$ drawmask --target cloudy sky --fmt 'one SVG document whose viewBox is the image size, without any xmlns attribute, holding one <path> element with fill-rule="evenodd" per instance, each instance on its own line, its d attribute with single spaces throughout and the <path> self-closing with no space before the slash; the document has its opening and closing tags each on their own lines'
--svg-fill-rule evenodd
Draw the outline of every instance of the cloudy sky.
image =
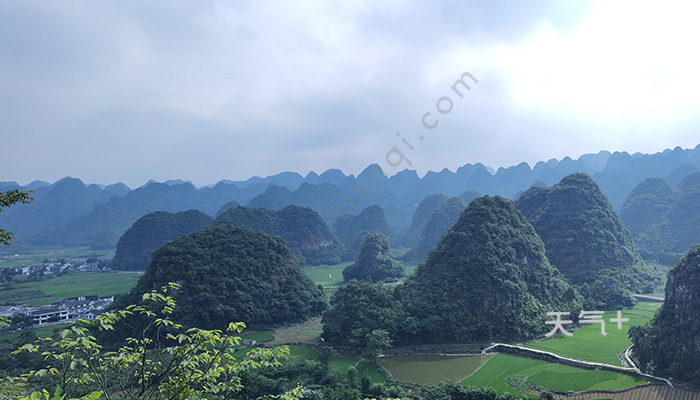
<svg viewBox="0 0 700 400">
<path fill-rule="evenodd" d="M 64 1 L 0 0 L 0 181 L 53 181 L 69 175 L 90 183 L 123 182 L 134 188 L 149 180 L 186 179 L 200 185 L 292 170 L 302 174 L 334 168 L 356 174 L 369 164 L 378 162 L 390 176 L 406 167 L 424 173 L 479 162 L 495 168 L 605 150 L 652 153 L 677 146 L 694 148 L 700 141 L 700 58 L 696 56 L 700 8 L 697 2 L 584 1 L 296 1 Z M 463 76 L 471 91 L 460 85 L 450 88 Z"/>
</svg>

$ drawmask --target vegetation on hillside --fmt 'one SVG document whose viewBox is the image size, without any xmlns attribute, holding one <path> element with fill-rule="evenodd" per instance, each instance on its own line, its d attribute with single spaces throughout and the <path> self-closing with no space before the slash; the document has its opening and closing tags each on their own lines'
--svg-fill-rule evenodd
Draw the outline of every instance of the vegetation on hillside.
<svg viewBox="0 0 700 400">
<path fill-rule="evenodd" d="M 345 282 L 353 279 L 360 280 L 364 280 L 369 279 L 375 282 L 387 280 L 395 280 L 404 276 L 404 271 L 402 266 L 395 260 L 391 254 L 391 245 L 388 239 L 382 233 L 371 233 L 366 236 L 361 248 L 357 261 L 353 264 L 345 268 L 342 273 Z"/>
<path fill-rule="evenodd" d="M 161 211 L 150 213 L 136 221 L 119 239 L 115 255 L 110 264 L 111 268 L 118 270 L 143 270 L 150 264 L 152 253 L 162 246 L 168 241 L 203 228 L 211 224 L 213 220 L 210 216 L 196 210 L 190 210 L 177 213 L 172 213 Z"/>
<path fill-rule="evenodd" d="M 388 332 L 393 342 L 400 342 L 404 335 L 406 315 L 402 311 L 403 307 L 395 292 L 396 288 L 382 283 L 377 284 L 367 281 L 351 280 L 345 285 L 339 288 L 331 300 L 331 308 L 323 315 L 323 338 L 330 343 L 358 347 L 368 347 L 368 335 L 375 330 L 384 330 Z"/>
<path fill-rule="evenodd" d="M 457 220 L 468 204 L 462 197 L 455 197 L 449 199 L 433 213 L 423 227 L 420 238 L 416 246 L 407 253 L 404 257 L 406 261 L 419 263 L 424 260 L 442 237 Z"/>
<path fill-rule="evenodd" d="M 472 202 L 449 231 L 406 283 L 402 297 L 407 311 L 418 323 L 414 336 L 416 341 L 425 343 L 482 341 L 487 340 L 510 340 L 534 337 L 546 330 L 547 311 L 572 311 L 578 307 L 576 293 L 546 258 L 542 241 L 522 214 L 507 199 L 485 196 Z"/>
<path fill-rule="evenodd" d="M 318 214 L 309 208 L 290 205 L 278 211 L 273 211 L 260 208 L 237 207 L 229 209 L 217 217 L 214 221 L 213 226 L 231 225 L 240 226 L 274 235 L 279 235 L 288 243 L 292 253 L 301 265 L 335 264 L 350 259 L 345 246 L 339 242 Z"/>
<path fill-rule="evenodd" d="M 668 274 L 665 302 L 648 325 L 632 327 L 629 334 L 634 344 L 634 355 L 638 360 L 640 365 L 647 373 L 663 376 L 669 376 L 696 384 L 700 384 L 700 245 L 694 245 Z"/>
<path fill-rule="evenodd" d="M 388 223 L 383 209 L 378 205 L 373 205 L 364 209 L 357 216 L 347 215 L 340 216 L 333 226 L 333 231 L 340 241 L 348 247 L 352 258 L 356 258 L 360 252 L 360 248 L 367 234 L 372 233 L 380 233 L 390 238 L 392 237 L 392 231 Z"/>
<path fill-rule="evenodd" d="M 700 201 L 700 173 L 695 173 L 685 177 L 674 190 L 666 181 L 659 178 L 648 179 L 638 185 L 628 197 L 620 214 L 632 233 L 644 257 L 648 259 L 652 259 L 664 264 L 672 265 L 680 258 L 689 247 L 700 242 L 700 214 L 696 213 L 697 205 Z"/>
<path fill-rule="evenodd" d="M 405 284 L 396 287 L 353 281 L 340 288 L 331 301 L 331 309 L 324 314 L 324 338 L 333 343 L 360 346 L 371 331 L 379 329 L 386 330 L 394 344 L 429 343 L 457 343 L 531 338 L 546 331 L 547 311 L 577 311 L 580 307 L 577 294 L 545 257 L 543 244 L 532 227 L 507 199 L 487 196 L 472 202 L 459 219 Z"/>
<path fill-rule="evenodd" d="M 225 225 L 195 232 L 175 239 L 156 251 L 149 266 L 135 288 L 127 295 L 120 299 L 116 307 L 120 307 L 137 302 L 142 294 L 171 282 L 177 282 L 181 286 L 173 296 L 181 305 L 173 317 L 184 325 L 204 328 L 223 329 L 229 321 L 244 321 L 252 327 L 271 326 L 302 321 L 311 316 L 320 314 L 326 307 L 326 301 L 321 288 L 315 285 L 300 270 L 286 243 L 280 237 L 231 225 Z"/>
<path fill-rule="evenodd" d="M 643 262 L 628 230 L 597 185 L 588 175 L 579 173 L 567 176 L 551 188 L 533 187 L 522 194 L 515 204 L 533 226 L 545 245 L 547 258 L 586 299 L 586 307 L 592 309 L 615 309 L 633 304 L 632 292 L 648 293 L 661 281 L 654 271 Z"/>
<path fill-rule="evenodd" d="M 442 194 L 434 194 L 427 197 L 419 203 L 413 215 L 411 224 L 408 230 L 402 234 L 400 245 L 410 248 L 414 247 L 419 242 L 421 234 L 426 223 L 437 209 L 441 207 L 448 199 L 448 197 Z"/>
</svg>

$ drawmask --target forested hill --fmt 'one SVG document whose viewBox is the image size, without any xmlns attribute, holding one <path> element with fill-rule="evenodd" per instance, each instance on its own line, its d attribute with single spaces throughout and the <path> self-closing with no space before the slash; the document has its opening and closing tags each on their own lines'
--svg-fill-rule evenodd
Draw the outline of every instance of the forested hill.
<svg viewBox="0 0 700 400">
<path fill-rule="evenodd" d="M 648 155 L 604 152 L 583 155 L 576 160 L 569 158 L 539 162 L 532 167 L 524 163 L 495 171 L 481 164 L 467 164 L 454 171 L 429 172 L 421 178 L 415 171 L 385 171 L 377 164 L 370 165 L 358 175 L 346 175 L 335 168 L 320 174 L 310 172 L 305 177 L 295 172 L 286 172 L 264 178 L 256 177 L 237 182 L 222 180 L 215 185 L 197 188 L 190 183 L 177 180 L 164 183 L 151 182 L 133 190 L 122 184 L 104 186 L 93 184 L 87 185 L 75 178 L 67 178 L 51 184 L 39 180 L 23 187 L 14 182 L 0 182 L 0 190 L 20 188 L 33 190 L 34 203 L 14 206 L 0 214 L 0 226 L 17 234 L 17 244 L 81 245 L 114 249 L 119 237 L 139 218 L 153 211 L 179 212 L 195 208 L 213 217 L 226 203 L 233 201 L 244 206 L 249 204 L 278 209 L 290 204 L 308 207 L 317 212 L 330 227 L 341 214 L 357 215 L 361 210 L 375 204 L 382 206 L 392 231 L 405 232 L 411 225 L 413 215 L 421 201 L 435 193 L 453 197 L 468 191 L 511 198 L 533 185 L 552 185 L 571 173 L 584 172 L 591 176 L 607 196 L 614 208 L 619 209 L 634 187 L 647 178 L 660 177 L 674 185 L 700 168 L 700 147 L 685 150 L 678 148 Z M 412 234 L 415 241 L 415 228 Z"/>
<path fill-rule="evenodd" d="M 418 263 L 424 260 L 442 237 L 458 219 L 463 211 L 469 204 L 461 197 L 454 197 L 449 199 L 433 213 L 423 227 L 419 241 L 404 257 L 405 261 Z"/>
<path fill-rule="evenodd" d="M 533 187 L 522 194 L 515 202 L 516 207 L 527 217 L 545 244 L 547 257 L 588 301 L 587 305 L 597 309 L 613 309 L 632 304 L 632 293 L 645 293 L 656 285 L 658 278 L 642 260 L 629 232 L 595 182 L 586 174 L 577 173 L 566 177 L 551 188 Z"/>
<path fill-rule="evenodd" d="M 150 264 L 134 289 L 127 295 L 122 297 L 114 307 L 123 307 L 129 304 L 137 304 L 141 299 L 142 294 L 172 282 L 176 282 L 181 285 L 173 296 L 179 302 L 173 319 L 185 325 L 209 329 L 225 329 L 229 322 L 241 321 L 253 327 L 266 327 L 302 321 L 311 316 L 320 314 L 326 307 L 326 300 L 321 288 L 315 285 L 299 268 L 286 243 L 279 237 L 237 226 L 226 225 L 205 229 L 175 239 L 156 251 Z"/>
<path fill-rule="evenodd" d="M 342 216 L 333 224 L 333 231 L 338 238 L 348 247 L 352 258 L 356 258 L 359 254 L 361 246 L 367 234 L 372 233 L 379 233 L 385 235 L 390 241 L 393 236 L 392 231 L 388 223 L 383 208 L 377 205 L 373 205 L 364 209 L 357 216 L 347 215 Z"/>
<path fill-rule="evenodd" d="M 363 281 L 368 279 L 374 282 L 396 280 L 404 276 L 404 272 L 403 268 L 393 257 L 391 253 L 391 246 L 388 239 L 380 233 L 371 233 L 366 235 L 365 239 L 361 246 L 359 255 L 355 263 L 345 268 L 342 272 L 344 280 L 347 281 L 354 279 Z"/>
<path fill-rule="evenodd" d="M 630 335 L 634 344 L 634 355 L 642 369 L 649 373 L 659 376 L 669 376 L 700 385 L 700 245 L 694 245 L 669 273 L 666 288 L 665 302 L 647 326 L 631 328 Z"/>
<path fill-rule="evenodd" d="M 260 208 L 237 207 L 229 209 L 217 217 L 213 222 L 213 226 L 230 225 L 240 226 L 280 236 L 289 244 L 291 252 L 297 259 L 300 264 L 309 264 L 313 265 L 326 264 L 333 264 L 350 259 L 347 249 L 332 233 L 318 214 L 309 208 L 290 205 L 278 211 L 272 211 Z"/>
<path fill-rule="evenodd" d="M 416 327 L 414 340 L 428 342 L 465 342 L 487 340 L 512 340 L 532 337 L 543 332 L 548 311 L 568 311 L 575 308 L 576 295 L 558 271 L 548 262 L 542 242 L 531 225 L 508 199 L 485 196 L 472 202 L 445 236 L 441 239 L 424 264 L 419 265 L 414 276 L 409 277 L 402 294 L 408 314 L 415 318 Z"/>
<path fill-rule="evenodd" d="M 636 242 L 640 246 L 643 256 L 648 259 L 654 259 L 665 264 L 672 264 L 681 257 L 690 246 L 700 243 L 700 213 L 698 212 L 700 203 L 700 173 L 694 173 L 686 177 L 677 184 L 675 188 L 670 186 L 666 181 L 659 178 L 650 178 L 639 184 L 630 195 L 624 204 L 621 212 L 621 216 L 632 233 Z"/>
<path fill-rule="evenodd" d="M 152 253 L 162 246 L 168 241 L 211 225 L 213 218 L 197 210 L 189 210 L 177 213 L 171 213 L 160 211 L 150 213 L 136 221 L 121 237 L 118 242 L 116 252 L 109 267 L 118 270 L 144 270 L 150 264 Z"/>
</svg>

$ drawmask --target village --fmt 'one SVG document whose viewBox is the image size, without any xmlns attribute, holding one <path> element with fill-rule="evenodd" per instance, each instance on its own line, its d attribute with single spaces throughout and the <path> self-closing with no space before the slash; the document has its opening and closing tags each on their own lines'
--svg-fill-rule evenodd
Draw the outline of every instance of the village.
<svg viewBox="0 0 700 400">
<path fill-rule="evenodd" d="M 44 326 L 53 324 L 74 322 L 81 319 L 90 321 L 100 316 L 109 304 L 113 302 L 114 296 L 87 295 L 78 297 L 58 299 L 51 304 L 34 307 L 21 304 L 16 304 L 0 306 L 0 317 L 5 317 L 13 321 L 11 325 L 2 329 L 3 332 L 17 331 L 26 328 Z M 90 262 L 75 263 L 57 262 L 45 262 L 41 265 L 33 266 L 22 266 L 0 269 L 0 277 L 3 282 L 10 282 L 16 279 L 43 280 L 70 273 L 93 273 L 106 271 L 104 260 L 89 260 Z"/>
<path fill-rule="evenodd" d="M 98 317 L 103 313 L 107 306 L 113 302 L 115 296 L 100 296 L 94 295 L 74 298 L 60 299 L 50 305 L 46 305 L 37 307 L 29 307 L 24 305 L 6 306 L 0 307 L 0 316 L 9 318 L 15 321 L 22 321 L 11 325 L 5 330 L 14 331 L 30 326 L 42 326 L 54 323 L 67 323 L 82 319 L 90 321 Z M 22 316 L 27 318 L 16 318 Z M 31 323 L 28 322 L 31 317 Z"/>
</svg>

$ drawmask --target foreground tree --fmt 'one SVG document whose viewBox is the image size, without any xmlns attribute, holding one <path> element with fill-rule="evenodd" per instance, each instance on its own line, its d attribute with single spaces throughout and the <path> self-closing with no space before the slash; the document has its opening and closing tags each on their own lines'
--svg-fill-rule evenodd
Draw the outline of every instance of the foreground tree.
<svg viewBox="0 0 700 400">
<path fill-rule="evenodd" d="M 0 212 L 2 212 L 4 207 L 6 208 L 14 204 L 19 203 L 26 204 L 31 202 L 34 200 L 29 195 L 30 192 L 26 191 L 21 191 L 17 189 L 4 192 L 0 192 Z M 14 234 L 5 230 L 6 229 L 0 229 L 0 244 L 4 245 L 9 246 L 11 241 L 13 240 Z"/>
<path fill-rule="evenodd" d="M 242 376 L 262 373 L 265 369 L 280 366 L 280 360 L 290 352 L 286 347 L 252 350 L 244 360 L 239 361 L 232 355 L 242 341 L 231 333 L 240 333 L 245 326 L 243 322 L 231 323 L 226 331 L 193 328 L 185 330 L 169 318 L 177 303 L 168 295 L 169 291 L 178 289 L 179 285 L 171 283 L 160 290 L 144 294 L 140 305 L 132 305 L 123 310 L 106 314 L 92 322 L 93 328 L 99 331 L 112 330 L 115 324 L 137 327 L 137 335 L 126 340 L 126 344 L 115 351 L 104 351 L 85 321 L 63 331 L 57 339 L 45 338 L 23 346 L 13 354 L 41 351 L 47 363 L 45 368 L 31 372 L 22 377 L 25 382 L 36 378 L 54 388 L 52 397 L 48 390 L 34 392 L 26 399 L 63 399 L 70 398 L 93 399 L 217 399 L 230 398 L 243 389 Z M 301 394 L 299 388 L 282 396 L 286 398 L 296 398 Z"/>
</svg>

